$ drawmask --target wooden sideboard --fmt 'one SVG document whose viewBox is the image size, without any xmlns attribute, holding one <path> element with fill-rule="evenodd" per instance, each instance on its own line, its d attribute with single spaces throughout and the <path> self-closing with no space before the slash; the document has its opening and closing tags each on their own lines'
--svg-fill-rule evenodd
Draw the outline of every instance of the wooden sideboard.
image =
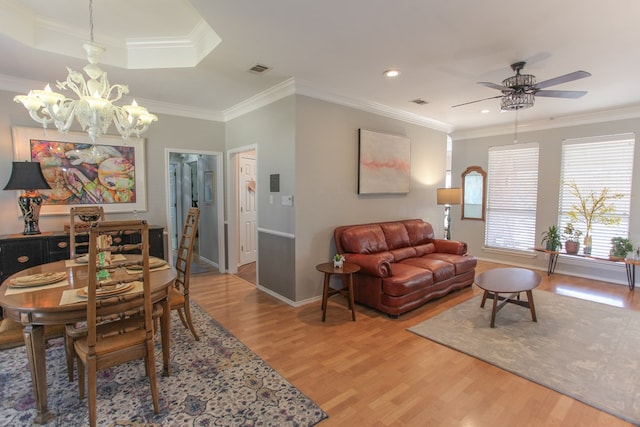
<svg viewBox="0 0 640 427">
<path fill-rule="evenodd" d="M 12 274 L 27 268 L 42 264 L 60 260 L 69 259 L 69 234 L 62 232 L 44 232 L 38 235 L 29 235 L 17 234 L 0 236 L 0 283 Z M 164 248 L 164 227 L 150 226 L 149 231 L 150 255 L 165 259 Z M 123 244 L 132 244 L 139 243 L 140 237 L 136 235 L 122 235 Z"/>
</svg>

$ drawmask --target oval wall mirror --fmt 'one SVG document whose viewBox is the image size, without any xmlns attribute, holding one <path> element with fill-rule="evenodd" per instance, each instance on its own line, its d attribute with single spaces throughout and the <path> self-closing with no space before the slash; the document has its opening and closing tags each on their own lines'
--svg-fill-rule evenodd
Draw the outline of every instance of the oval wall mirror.
<svg viewBox="0 0 640 427">
<path fill-rule="evenodd" d="M 461 219 L 485 220 L 486 181 L 486 172 L 479 166 L 469 166 L 462 174 L 462 206 Z"/>
</svg>

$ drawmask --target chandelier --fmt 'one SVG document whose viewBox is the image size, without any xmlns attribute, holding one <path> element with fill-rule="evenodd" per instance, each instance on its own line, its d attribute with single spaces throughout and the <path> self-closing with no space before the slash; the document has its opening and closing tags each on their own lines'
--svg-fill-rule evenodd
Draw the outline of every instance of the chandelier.
<svg viewBox="0 0 640 427">
<path fill-rule="evenodd" d="M 106 133 L 112 122 L 124 139 L 134 134 L 138 136 L 146 131 L 151 123 L 157 120 L 157 116 L 150 114 L 146 108 L 138 105 L 135 100 L 129 105 L 118 106 L 113 104 L 129 93 L 128 86 L 120 84 L 110 85 L 106 73 L 98 65 L 103 48 L 94 43 L 93 28 L 93 0 L 89 0 L 90 41 L 83 44 L 89 64 L 83 68 L 88 80 L 79 72 L 74 71 L 67 67 L 68 75 L 64 82 L 57 81 L 57 88 L 61 90 L 72 90 L 78 99 L 67 98 L 64 94 L 53 92 L 48 83 L 43 90 L 32 90 L 26 95 L 15 96 L 14 101 L 24 104 L 32 118 L 46 129 L 52 122 L 61 133 L 68 132 L 73 122 L 74 117 L 95 144 L 97 138 Z"/>
</svg>

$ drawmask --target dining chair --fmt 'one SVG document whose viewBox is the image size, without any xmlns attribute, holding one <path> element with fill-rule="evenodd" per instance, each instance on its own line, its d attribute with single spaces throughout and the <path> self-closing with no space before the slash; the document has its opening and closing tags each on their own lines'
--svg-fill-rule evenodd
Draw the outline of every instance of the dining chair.
<svg viewBox="0 0 640 427">
<path fill-rule="evenodd" d="M 199 208 L 190 208 L 187 215 L 183 228 L 182 234 L 177 252 L 176 263 L 177 278 L 169 293 L 169 299 L 171 310 L 177 310 L 182 323 L 184 327 L 189 329 L 196 340 L 200 340 L 193 324 L 190 309 L 189 287 L 190 277 L 190 271 L 194 245 L 199 221 L 200 212 Z"/>
<path fill-rule="evenodd" d="M 98 220 L 106 220 L 103 206 L 89 206 L 87 207 L 72 207 L 70 211 L 69 236 L 70 259 L 74 259 L 79 255 L 87 253 L 89 244 L 88 240 L 89 228 L 90 224 Z M 78 251 L 80 248 L 80 254 Z"/>
<path fill-rule="evenodd" d="M 149 274 L 149 251 L 148 224 L 144 221 L 99 221 L 92 224 L 89 233 L 88 287 L 79 291 L 86 293 L 87 307 L 86 333 L 72 336 L 73 350 L 77 361 L 79 390 L 81 399 L 85 398 L 85 370 L 87 374 L 89 416 L 90 426 L 96 426 L 97 382 L 97 372 L 112 367 L 131 361 L 141 359 L 145 360 L 145 371 L 149 379 L 153 404 L 155 413 L 159 413 L 159 406 L 155 364 L 153 316 L 158 316 L 162 306 L 152 304 Z M 142 254 L 137 262 L 114 262 L 101 267 L 102 253 L 111 251 L 114 247 L 98 248 L 99 237 L 127 230 L 139 233 L 142 241 L 138 246 Z M 73 327 L 67 324 L 67 330 L 73 334 Z M 135 268 L 138 272 L 131 274 L 127 271 Z"/>
</svg>

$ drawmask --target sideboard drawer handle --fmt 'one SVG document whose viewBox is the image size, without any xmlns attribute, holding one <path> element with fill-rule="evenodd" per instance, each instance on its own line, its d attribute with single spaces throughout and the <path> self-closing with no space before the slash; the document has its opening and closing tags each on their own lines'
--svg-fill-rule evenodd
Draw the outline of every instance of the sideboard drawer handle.
<svg viewBox="0 0 640 427">
<path fill-rule="evenodd" d="M 20 263 L 27 263 L 29 260 L 30 259 L 29 256 L 24 255 L 19 257 L 18 256 L 17 261 Z"/>
<path fill-rule="evenodd" d="M 120 244 L 122 242 L 122 238 L 120 237 L 113 237 L 113 243 L 116 244 Z"/>
<path fill-rule="evenodd" d="M 57 244 L 57 245 L 59 248 L 64 249 L 68 247 L 68 242 L 62 241 Z"/>
</svg>

